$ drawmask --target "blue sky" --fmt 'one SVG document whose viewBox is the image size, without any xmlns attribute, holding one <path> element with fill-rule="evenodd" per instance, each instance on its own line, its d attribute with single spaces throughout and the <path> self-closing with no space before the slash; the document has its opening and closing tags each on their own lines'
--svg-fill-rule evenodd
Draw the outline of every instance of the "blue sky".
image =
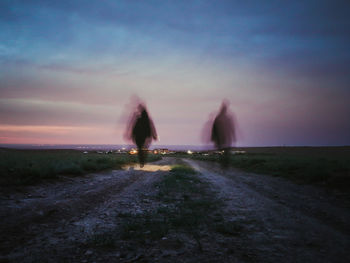
<svg viewBox="0 0 350 263">
<path fill-rule="evenodd" d="M 350 20 L 348 15 L 350 5 L 348 1 L 112 1 L 0 1 L 0 143 L 123 143 L 122 134 L 125 127 L 123 114 L 131 96 L 135 94 L 145 100 L 154 119 L 162 144 L 201 144 L 199 134 L 210 113 L 217 111 L 223 98 L 231 100 L 231 110 L 235 113 L 240 134 L 238 145 L 350 145 L 349 101 L 350 83 Z"/>
</svg>

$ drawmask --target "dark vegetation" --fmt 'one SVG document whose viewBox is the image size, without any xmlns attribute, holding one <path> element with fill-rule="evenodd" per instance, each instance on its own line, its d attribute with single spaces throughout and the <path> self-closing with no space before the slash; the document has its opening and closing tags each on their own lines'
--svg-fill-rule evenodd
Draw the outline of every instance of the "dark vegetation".
<svg viewBox="0 0 350 263">
<path fill-rule="evenodd" d="M 137 162 L 137 157 L 126 154 L 100 154 L 96 152 L 90 152 L 86 154 L 80 151 L 74 150 L 26 150 L 0 149 L 0 185 L 23 185 L 34 184 L 44 180 L 57 178 L 60 175 L 80 175 L 88 173 L 110 169 L 120 169 L 123 164 Z M 160 158 L 159 156 L 149 155 L 149 161 L 153 161 Z"/>
<path fill-rule="evenodd" d="M 345 190 L 350 190 L 350 147 L 262 147 L 260 148 L 246 148 L 236 149 L 245 151 L 245 153 L 239 154 L 232 154 L 230 157 L 230 164 L 235 167 L 246 171 L 284 177 L 299 183 L 316 184 L 338 189 Z M 192 155 L 191 158 L 208 161 L 220 161 L 220 155 L 210 155 L 206 156 L 200 155 Z"/>
<path fill-rule="evenodd" d="M 173 248 L 180 249 L 185 241 L 180 238 L 184 235 L 196 241 L 198 250 L 202 250 L 202 246 L 201 241 L 203 233 L 213 232 L 219 235 L 230 236 L 239 236 L 243 230 L 243 226 L 238 222 L 226 222 L 222 214 L 223 202 L 215 196 L 217 194 L 210 189 L 208 183 L 200 179 L 193 169 L 185 165 L 176 165 L 172 169 L 162 180 L 154 186 L 158 189 L 155 198 L 158 205 L 156 209 L 136 214 L 132 213 L 120 213 L 117 220 L 121 222 L 119 231 L 103 233 L 97 233 L 88 238 L 88 244 L 94 247 L 99 247 L 110 248 L 118 246 L 117 241 L 124 241 L 123 245 L 129 244 L 130 247 L 141 247 L 154 246 L 159 242 L 166 240 L 170 243 Z"/>
<path fill-rule="evenodd" d="M 208 225 L 211 220 L 209 215 L 219 208 L 220 203 L 215 197 L 214 193 L 209 190 L 207 184 L 194 175 L 195 171 L 190 167 L 183 165 L 175 165 L 168 175 L 164 177 L 162 181 L 156 185 L 158 189 L 157 199 L 163 204 L 155 211 L 150 212 L 137 216 L 125 216 L 127 220 L 123 226 L 122 238 L 136 240 L 142 242 L 147 239 L 156 240 L 166 236 L 172 231 L 177 233 L 182 232 L 190 235 L 198 242 L 200 228 Z"/>
</svg>

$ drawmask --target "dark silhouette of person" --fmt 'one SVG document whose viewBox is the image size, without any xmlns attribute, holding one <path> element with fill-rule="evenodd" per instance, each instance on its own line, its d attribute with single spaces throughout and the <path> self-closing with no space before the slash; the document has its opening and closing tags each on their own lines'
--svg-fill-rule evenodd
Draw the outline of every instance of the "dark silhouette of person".
<svg viewBox="0 0 350 263">
<path fill-rule="evenodd" d="M 222 152 L 221 158 L 220 158 L 222 166 L 224 168 L 228 166 L 229 162 L 230 151 L 232 144 L 236 141 L 235 128 L 234 122 L 233 115 L 228 112 L 228 101 L 224 100 L 222 104 L 219 112 L 215 118 L 212 125 L 211 134 L 211 141 L 215 143 L 216 148 Z"/>
<path fill-rule="evenodd" d="M 131 138 L 136 145 L 138 149 L 138 156 L 140 164 L 140 168 L 144 166 L 147 153 L 147 149 L 151 143 L 152 139 L 156 140 L 157 136 L 155 128 L 153 122 L 149 116 L 147 111 L 144 105 L 139 104 L 138 108 L 138 112 L 134 116 L 132 123 Z"/>
</svg>

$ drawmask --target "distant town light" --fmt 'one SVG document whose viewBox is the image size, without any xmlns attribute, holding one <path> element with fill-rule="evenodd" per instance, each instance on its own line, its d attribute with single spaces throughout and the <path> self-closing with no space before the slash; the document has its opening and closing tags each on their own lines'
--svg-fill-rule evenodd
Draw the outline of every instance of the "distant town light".
<svg viewBox="0 0 350 263">
<path fill-rule="evenodd" d="M 129 152 L 129 154 L 134 155 L 138 153 L 138 150 L 134 149 L 131 149 Z"/>
<path fill-rule="evenodd" d="M 193 154 L 193 153 L 190 149 L 189 151 L 188 149 L 187 154 Z"/>
</svg>

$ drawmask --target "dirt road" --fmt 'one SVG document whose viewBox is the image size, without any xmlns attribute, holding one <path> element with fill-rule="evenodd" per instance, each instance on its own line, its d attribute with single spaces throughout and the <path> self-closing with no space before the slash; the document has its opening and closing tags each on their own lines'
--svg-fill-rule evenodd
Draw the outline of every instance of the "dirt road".
<svg viewBox="0 0 350 263">
<path fill-rule="evenodd" d="M 309 186 L 297 185 L 283 179 L 260 175 L 246 173 L 233 169 L 221 170 L 219 166 L 214 164 L 190 160 L 185 160 L 207 179 L 225 202 L 226 206 L 226 216 L 233 220 L 240 220 L 249 230 L 246 236 L 240 238 L 240 242 L 246 246 L 257 262 L 350 262 L 350 217 L 349 200 L 344 198 L 338 198 L 327 191 Z"/>
<path fill-rule="evenodd" d="M 296 185 L 281 179 L 266 176 L 244 173 L 234 169 L 222 170 L 216 164 L 190 160 L 183 160 L 199 172 L 196 176 L 206 181 L 224 203 L 222 214 L 227 222 L 236 222 L 239 227 L 240 234 L 218 238 L 217 234 L 209 233 L 201 233 L 204 239 L 212 241 L 213 245 L 207 244 L 204 251 L 194 251 L 196 246 L 184 245 L 179 253 L 175 248 L 159 247 L 153 244 L 151 248 L 145 252 L 136 247 L 129 247 L 120 241 L 111 249 L 97 248 L 93 245 L 109 243 L 108 236 L 99 234 L 117 230 L 122 223 L 121 214 L 128 213 L 136 216 L 161 206 L 155 197 L 157 190 L 156 183 L 166 176 L 171 165 L 180 161 L 174 158 L 166 158 L 141 169 L 134 167 L 97 174 L 91 174 L 83 177 L 65 178 L 58 182 L 47 183 L 39 186 L 22 188 L 15 190 L 1 189 L 0 210 L 1 223 L 0 228 L 0 262 L 199 262 L 214 262 L 215 255 L 227 262 L 350 262 L 350 231 L 349 227 L 350 215 L 347 199 L 313 187 Z"/>
</svg>

